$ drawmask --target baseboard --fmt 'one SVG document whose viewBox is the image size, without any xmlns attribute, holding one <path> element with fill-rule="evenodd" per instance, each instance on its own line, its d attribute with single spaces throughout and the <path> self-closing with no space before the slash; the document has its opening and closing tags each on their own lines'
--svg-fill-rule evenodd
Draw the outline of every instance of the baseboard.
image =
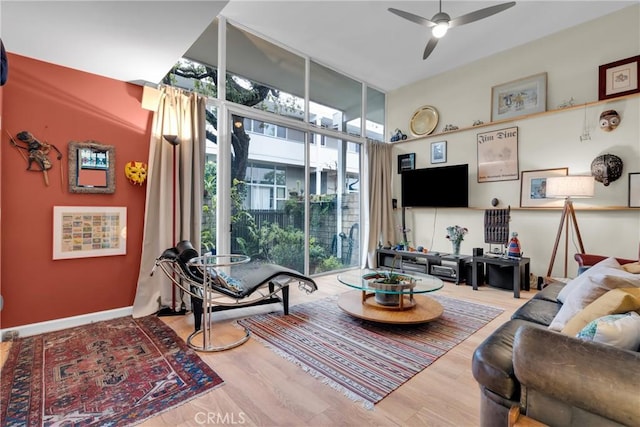
<svg viewBox="0 0 640 427">
<path fill-rule="evenodd" d="M 31 324 L 24 325 L 12 328 L 0 329 L 0 336 L 4 342 L 15 338 L 29 336 L 68 328 L 116 318 L 128 316 L 132 315 L 132 306 L 92 313 L 53 320 Z"/>
</svg>

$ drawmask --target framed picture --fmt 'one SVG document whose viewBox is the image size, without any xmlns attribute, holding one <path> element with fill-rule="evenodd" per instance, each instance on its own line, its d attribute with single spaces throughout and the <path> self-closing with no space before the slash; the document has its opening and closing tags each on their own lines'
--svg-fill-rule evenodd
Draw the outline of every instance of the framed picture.
<svg viewBox="0 0 640 427">
<path fill-rule="evenodd" d="M 636 173 L 629 173 L 629 194 L 628 207 L 640 208 L 640 172 Z"/>
<path fill-rule="evenodd" d="M 568 168 L 563 168 L 536 170 L 522 171 L 521 178 L 521 188 L 520 207 L 539 208 L 562 207 L 564 203 L 564 199 L 554 199 L 546 198 L 546 179 L 553 176 L 564 176 L 568 175 Z"/>
<path fill-rule="evenodd" d="M 542 112 L 546 111 L 547 72 L 546 72 L 492 87 L 492 99 L 491 120 L 496 121 L 534 113 Z"/>
<path fill-rule="evenodd" d="M 640 63 L 640 55 L 628 58 L 599 66 L 599 100 L 607 99 L 626 95 L 640 92 L 638 68 Z"/>
<path fill-rule="evenodd" d="M 126 234 L 127 218 L 126 207 L 64 206 L 54 206 L 53 215 L 53 259 L 63 259 L 120 255 L 126 254 Z"/>
<path fill-rule="evenodd" d="M 477 178 L 479 183 L 486 182 L 516 180 L 519 178 L 518 155 L 518 127 L 512 127 L 505 129 L 482 133 L 477 135 L 477 140 L 478 172 Z"/>
<path fill-rule="evenodd" d="M 405 154 L 398 155 L 398 173 L 402 173 L 403 171 L 415 169 L 415 153 L 411 153 Z"/>
<path fill-rule="evenodd" d="M 431 142 L 431 164 L 440 163 L 445 163 L 447 160 L 447 145 L 446 141 L 442 141 L 438 142 Z"/>
</svg>

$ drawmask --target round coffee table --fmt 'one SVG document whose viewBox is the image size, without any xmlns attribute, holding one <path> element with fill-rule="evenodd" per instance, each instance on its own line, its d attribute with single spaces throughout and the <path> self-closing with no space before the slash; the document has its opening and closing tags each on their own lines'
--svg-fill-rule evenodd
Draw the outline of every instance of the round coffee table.
<svg viewBox="0 0 640 427">
<path fill-rule="evenodd" d="M 363 269 L 345 272 L 338 275 L 339 282 L 355 290 L 341 294 L 338 301 L 339 307 L 347 313 L 357 318 L 384 323 L 401 324 L 409 324 L 426 323 L 438 319 L 443 313 L 443 306 L 435 300 L 422 294 L 436 291 L 443 287 L 443 281 L 433 276 L 420 274 L 394 273 L 400 276 L 401 283 L 397 284 L 379 283 L 389 271 Z"/>
</svg>

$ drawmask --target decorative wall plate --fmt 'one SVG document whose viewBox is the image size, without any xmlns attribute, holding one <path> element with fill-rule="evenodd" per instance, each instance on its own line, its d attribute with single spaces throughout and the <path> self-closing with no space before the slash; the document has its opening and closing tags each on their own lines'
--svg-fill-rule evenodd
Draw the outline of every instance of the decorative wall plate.
<svg viewBox="0 0 640 427">
<path fill-rule="evenodd" d="M 422 106 L 415 111 L 412 116 L 410 122 L 410 130 L 414 136 L 422 136 L 430 134 L 434 130 L 438 123 L 438 112 L 433 106 Z"/>
</svg>

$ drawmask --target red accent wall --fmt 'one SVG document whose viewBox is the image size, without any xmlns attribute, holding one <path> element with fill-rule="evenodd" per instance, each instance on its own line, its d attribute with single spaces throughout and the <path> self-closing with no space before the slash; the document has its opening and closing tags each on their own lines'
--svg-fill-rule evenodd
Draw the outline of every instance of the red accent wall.
<svg viewBox="0 0 640 427">
<path fill-rule="evenodd" d="M 0 291 L 4 299 L 4 307 L 0 313 L 0 328 L 6 328 L 123 307 L 132 305 L 137 283 L 141 251 L 145 197 L 145 186 L 131 185 L 124 175 L 124 165 L 131 160 L 147 162 L 152 113 L 141 108 L 142 87 L 16 55 L 9 54 L 10 78 L 2 90 L 2 134 L 0 138 L 1 189 L 0 193 L 1 223 Z M 127 206 L 127 255 L 61 260 L 53 260 L 53 206 Z M 116 190 L 114 194 L 77 194 L 68 192 L 67 176 L 68 142 L 89 140 L 115 146 L 116 160 Z M 54 166 L 49 171 L 49 187 L 45 186 L 42 172 L 26 171 L 27 164 L 19 152 L 11 146 L 5 129 L 13 136 L 23 130 L 29 131 L 38 139 L 54 145 L 63 153 L 63 160 L 58 162 L 53 151 L 49 156 Z M 64 184 L 60 182 L 64 171 Z"/>
</svg>

